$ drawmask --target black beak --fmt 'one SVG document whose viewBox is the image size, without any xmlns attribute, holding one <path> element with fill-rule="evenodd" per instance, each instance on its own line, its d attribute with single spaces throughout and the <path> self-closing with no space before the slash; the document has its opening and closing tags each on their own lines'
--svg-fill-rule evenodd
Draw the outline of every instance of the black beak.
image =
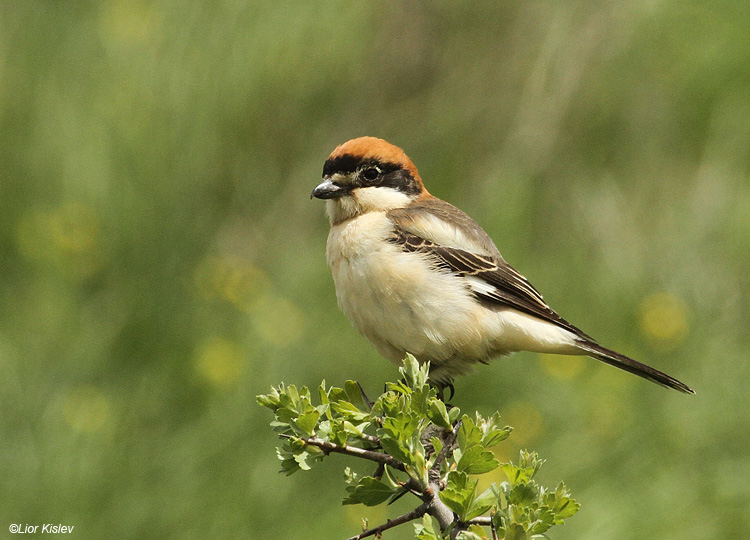
<svg viewBox="0 0 750 540">
<path fill-rule="evenodd" d="M 327 199 L 338 198 L 346 193 L 346 189 L 343 187 L 333 182 L 329 179 L 325 179 L 311 192 L 311 198 Z"/>
</svg>

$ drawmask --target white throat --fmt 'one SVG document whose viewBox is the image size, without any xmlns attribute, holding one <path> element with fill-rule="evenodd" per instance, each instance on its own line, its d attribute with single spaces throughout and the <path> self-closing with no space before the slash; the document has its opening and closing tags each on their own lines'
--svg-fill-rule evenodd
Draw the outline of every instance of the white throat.
<svg viewBox="0 0 750 540">
<path fill-rule="evenodd" d="M 356 188 L 349 194 L 336 199 L 328 199 L 326 210 L 332 224 L 336 224 L 369 212 L 382 212 L 407 206 L 413 201 L 412 197 L 396 189 L 381 186 L 379 187 L 368 187 Z"/>
</svg>

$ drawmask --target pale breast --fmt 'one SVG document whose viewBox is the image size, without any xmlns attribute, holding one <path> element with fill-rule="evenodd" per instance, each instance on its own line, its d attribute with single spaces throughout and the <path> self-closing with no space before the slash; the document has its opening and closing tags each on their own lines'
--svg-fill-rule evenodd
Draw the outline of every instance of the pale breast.
<svg viewBox="0 0 750 540">
<path fill-rule="evenodd" d="M 402 251 L 400 247 L 385 240 L 391 235 L 392 225 L 385 214 L 372 212 L 332 227 L 328 240 L 327 257 L 332 270 L 339 305 L 357 329 L 369 339 L 384 356 L 398 363 L 409 352 L 436 365 L 449 362 L 469 363 L 487 357 L 491 346 L 487 336 L 482 335 L 480 319 L 484 317 L 483 310 L 473 297 L 462 278 L 449 273 L 436 271 L 427 257 L 418 253 Z"/>
</svg>

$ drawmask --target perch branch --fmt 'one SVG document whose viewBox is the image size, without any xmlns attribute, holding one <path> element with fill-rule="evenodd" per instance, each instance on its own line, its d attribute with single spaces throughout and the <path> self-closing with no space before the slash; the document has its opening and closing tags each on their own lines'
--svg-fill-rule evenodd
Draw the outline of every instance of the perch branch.
<svg viewBox="0 0 750 540">
<path fill-rule="evenodd" d="M 386 530 L 421 517 L 428 511 L 428 504 L 424 503 L 408 513 L 388 521 L 380 526 L 370 529 L 364 531 L 358 535 L 351 537 L 346 540 L 360 540 L 367 537 L 375 535 L 379 535 Z"/>
<path fill-rule="evenodd" d="M 405 471 L 405 467 L 403 463 L 386 454 L 347 445 L 340 445 L 319 439 L 315 437 L 306 438 L 299 437 L 305 444 L 317 447 L 328 453 L 332 452 L 344 454 L 366 459 L 387 465 L 397 470 Z M 281 437 L 292 438 L 292 436 L 284 434 L 280 434 Z"/>
<path fill-rule="evenodd" d="M 456 440 L 458 432 L 462 424 L 462 420 L 459 420 L 454 427 L 450 435 L 445 442 L 432 467 L 435 470 L 439 471 L 442 464 L 448 455 L 448 454 Z"/>
</svg>

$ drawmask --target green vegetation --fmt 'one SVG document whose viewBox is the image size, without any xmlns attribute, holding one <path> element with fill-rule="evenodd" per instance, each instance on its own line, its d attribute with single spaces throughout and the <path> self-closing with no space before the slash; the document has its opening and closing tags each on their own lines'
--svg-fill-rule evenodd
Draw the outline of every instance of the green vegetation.
<svg viewBox="0 0 750 540">
<path fill-rule="evenodd" d="M 583 509 L 550 536 L 558 540 L 745 538 L 750 530 L 750 331 L 750 3 L 730 0 L 346 2 L 342 1 L 11 0 L 0 3 L 0 525 L 71 524 L 78 539 L 343 539 L 359 530 L 362 516 L 374 526 L 414 508 L 408 495 L 388 506 L 339 505 L 341 467 L 356 468 L 357 459 L 339 455 L 291 477 L 279 476 L 268 412 L 254 398 L 282 380 L 314 389 L 323 378 L 335 387 L 355 379 L 373 397 L 399 375 L 340 314 L 324 253 L 328 226 L 321 201 L 308 199 L 331 149 L 349 138 L 366 134 L 383 137 L 407 150 L 432 193 L 468 211 L 493 238 L 506 259 L 536 286 L 555 310 L 604 344 L 673 375 L 696 389 L 697 396 L 682 396 L 585 358 L 562 358 L 520 354 L 495 361 L 456 381 L 455 406 L 490 419 L 496 410 L 515 432 L 492 452 L 499 462 L 516 462 L 521 450 L 530 447 L 547 461 L 534 480 L 549 487 L 564 479 Z M 477 494 L 506 480 L 501 467 L 478 477 Z M 413 536 L 410 526 L 386 532 L 386 540 Z"/>
<path fill-rule="evenodd" d="M 490 450 L 509 437 L 512 428 L 500 424 L 499 412 L 486 419 L 477 413 L 472 419 L 455 406 L 448 409 L 428 382 L 429 363 L 420 367 L 413 356 L 408 356 L 400 370 L 402 382 L 386 384 L 386 392 L 371 404 L 355 381 L 348 381 L 344 389 L 321 384 L 318 390 L 319 404 L 314 406 L 310 390 L 306 386 L 299 390 L 293 385 L 276 387 L 268 394 L 257 396 L 258 402 L 274 412 L 273 428 L 286 442 L 277 452 L 284 473 L 291 474 L 302 469 L 309 470 L 313 463 L 332 453 L 346 454 L 376 463 L 377 468 L 372 476 L 362 476 L 346 468 L 347 497 L 342 503 L 372 506 L 393 502 L 406 494 L 412 494 L 423 502 L 403 516 L 394 517 L 351 538 L 355 540 L 378 535 L 394 527 L 416 520 L 415 533 L 418 540 L 437 540 L 441 539 L 476 540 L 499 537 L 509 540 L 537 538 L 576 513 L 579 508 L 562 482 L 553 491 L 540 486 L 533 480 L 543 463 L 535 453 L 521 452 L 519 463 L 499 463 Z M 488 473 L 501 466 L 507 480 L 499 485 L 493 484 L 480 493 L 472 476 Z M 492 536 L 483 527 L 490 527 Z"/>
</svg>

